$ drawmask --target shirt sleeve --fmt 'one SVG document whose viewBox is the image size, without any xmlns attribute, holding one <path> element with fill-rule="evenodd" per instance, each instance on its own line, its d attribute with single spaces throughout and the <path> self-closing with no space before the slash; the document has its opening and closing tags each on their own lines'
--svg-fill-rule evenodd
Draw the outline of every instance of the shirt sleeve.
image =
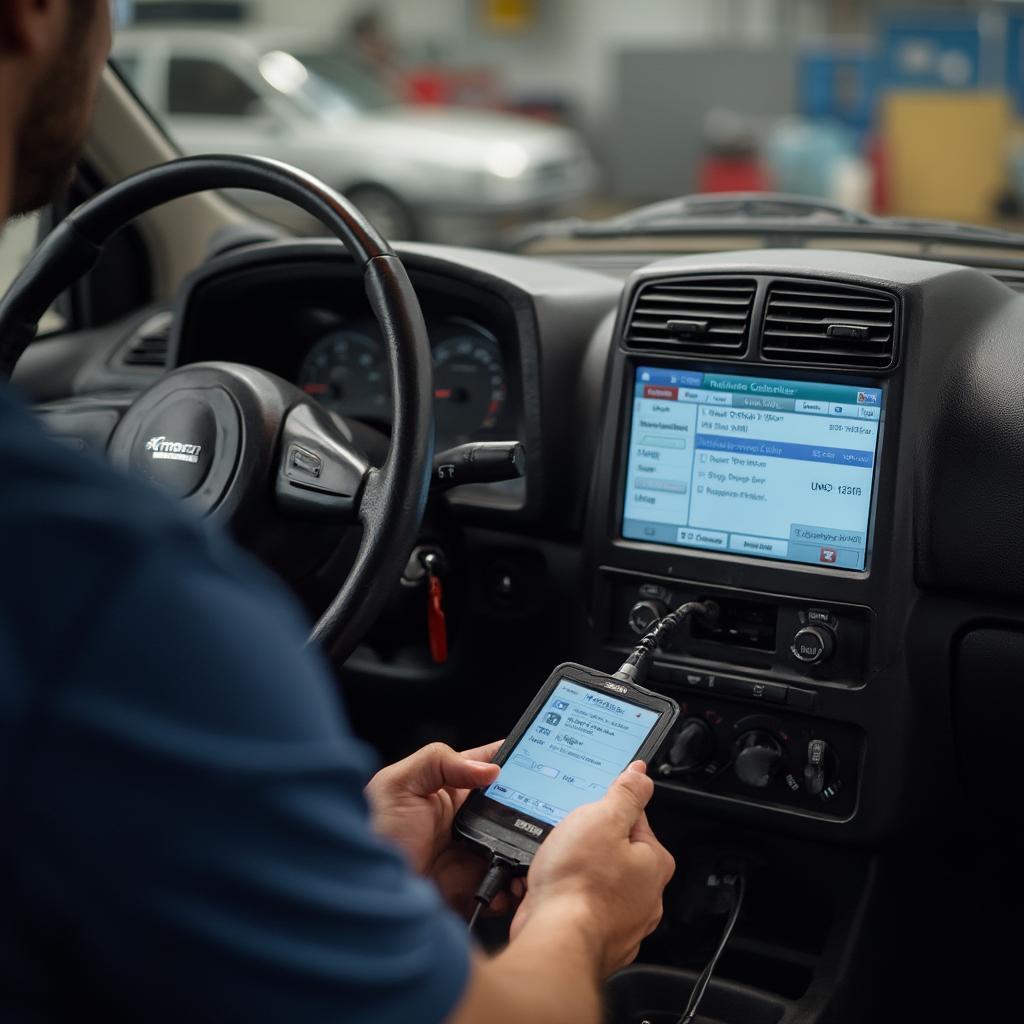
<svg viewBox="0 0 1024 1024">
<path fill-rule="evenodd" d="M 30 731 L 14 849 L 22 940 L 37 961 L 52 966 L 39 985 L 77 1019 L 97 1017 L 154 1021 L 340 1022 L 441 1021 L 453 1010 L 467 981 L 469 958 L 465 926 L 446 910 L 433 886 L 413 876 L 399 853 L 372 834 L 362 790 L 371 770 L 371 755 L 349 732 L 326 668 L 308 648 L 299 615 L 256 569 L 218 561 L 198 536 L 124 555 L 109 593 L 79 627 L 80 645 L 48 687 Z"/>
</svg>

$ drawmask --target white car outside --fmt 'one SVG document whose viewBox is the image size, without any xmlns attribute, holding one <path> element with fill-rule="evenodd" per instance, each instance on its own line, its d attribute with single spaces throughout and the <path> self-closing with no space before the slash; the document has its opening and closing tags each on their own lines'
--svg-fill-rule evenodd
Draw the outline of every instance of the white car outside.
<svg viewBox="0 0 1024 1024">
<path fill-rule="evenodd" d="M 511 115 L 462 109 L 421 107 L 390 102 L 383 91 L 339 55 L 326 53 L 318 40 L 292 34 L 161 27 L 120 31 L 114 48 L 114 62 L 185 153 L 226 152 L 271 156 L 303 168 L 354 199 L 386 235 L 396 238 L 425 237 L 461 244 L 490 241 L 499 228 L 524 220 L 564 214 L 594 189 L 596 166 L 578 135 L 569 129 Z M 274 201 L 274 208 L 259 210 L 300 230 L 307 222 L 289 215 Z M 247 193 L 246 203 L 260 202 Z"/>
</svg>

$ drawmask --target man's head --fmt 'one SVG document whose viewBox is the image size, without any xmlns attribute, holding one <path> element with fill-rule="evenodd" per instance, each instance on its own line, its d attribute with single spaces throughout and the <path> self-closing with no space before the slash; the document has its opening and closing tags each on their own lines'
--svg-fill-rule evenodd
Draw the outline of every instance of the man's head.
<svg viewBox="0 0 1024 1024">
<path fill-rule="evenodd" d="M 65 188 L 84 144 L 94 105 L 100 73 L 109 50 L 111 26 L 108 0 L 0 0 L 0 181 L 7 194 L 0 196 L 0 213 L 19 214 L 47 204 Z"/>
</svg>

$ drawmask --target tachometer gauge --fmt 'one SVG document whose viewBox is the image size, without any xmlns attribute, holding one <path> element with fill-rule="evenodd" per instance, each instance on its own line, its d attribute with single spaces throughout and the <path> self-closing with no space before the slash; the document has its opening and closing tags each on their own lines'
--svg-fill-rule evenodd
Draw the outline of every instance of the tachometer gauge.
<svg viewBox="0 0 1024 1024">
<path fill-rule="evenodd" d="M 497 341 L 491 334 L 472 322 L 451 318 L 434 331 L 434 369 L 437 442 L 439 448 L 452 446 L 479 438 L 498 427 L 507 399 L 508 390 L 504 361 Z"/>
<path fill-rule="evenodd" d="M 301 366 L 298 384 L 309 395 L 339 414 L 369 420 L 389 420 L 391 413 L 390 379 L 381 339 L 369 330 L 359 327 L 345 327 L 327 335 L 315 343 Z"/>
</svg>

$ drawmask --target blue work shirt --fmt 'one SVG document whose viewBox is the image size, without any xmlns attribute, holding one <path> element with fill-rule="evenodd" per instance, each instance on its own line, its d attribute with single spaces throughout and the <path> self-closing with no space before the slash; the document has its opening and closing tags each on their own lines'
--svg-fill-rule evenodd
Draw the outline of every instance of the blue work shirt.
<svg viewBox="0 0 1024 1024">
<path fill-rule="evenodd" d="M 162 1022 L 429 1022 L 442 1020 L 455 1008 L 469 975 L 466 926 L 445 909 L 434 886 L 413 876 L 400 854 L 372 833 L 362 790 L 372 770 L 370 753 L 352 736 L 324 663 L 304 645 L 306 628 L 294 606 L 261 569 L 150 487 L 121 477 L 98 457 L 70 451 L 50 440 L 11 395 L 0 393 L 0 847 L 0 1020 L 126 1019 Z"/>
</svg>

